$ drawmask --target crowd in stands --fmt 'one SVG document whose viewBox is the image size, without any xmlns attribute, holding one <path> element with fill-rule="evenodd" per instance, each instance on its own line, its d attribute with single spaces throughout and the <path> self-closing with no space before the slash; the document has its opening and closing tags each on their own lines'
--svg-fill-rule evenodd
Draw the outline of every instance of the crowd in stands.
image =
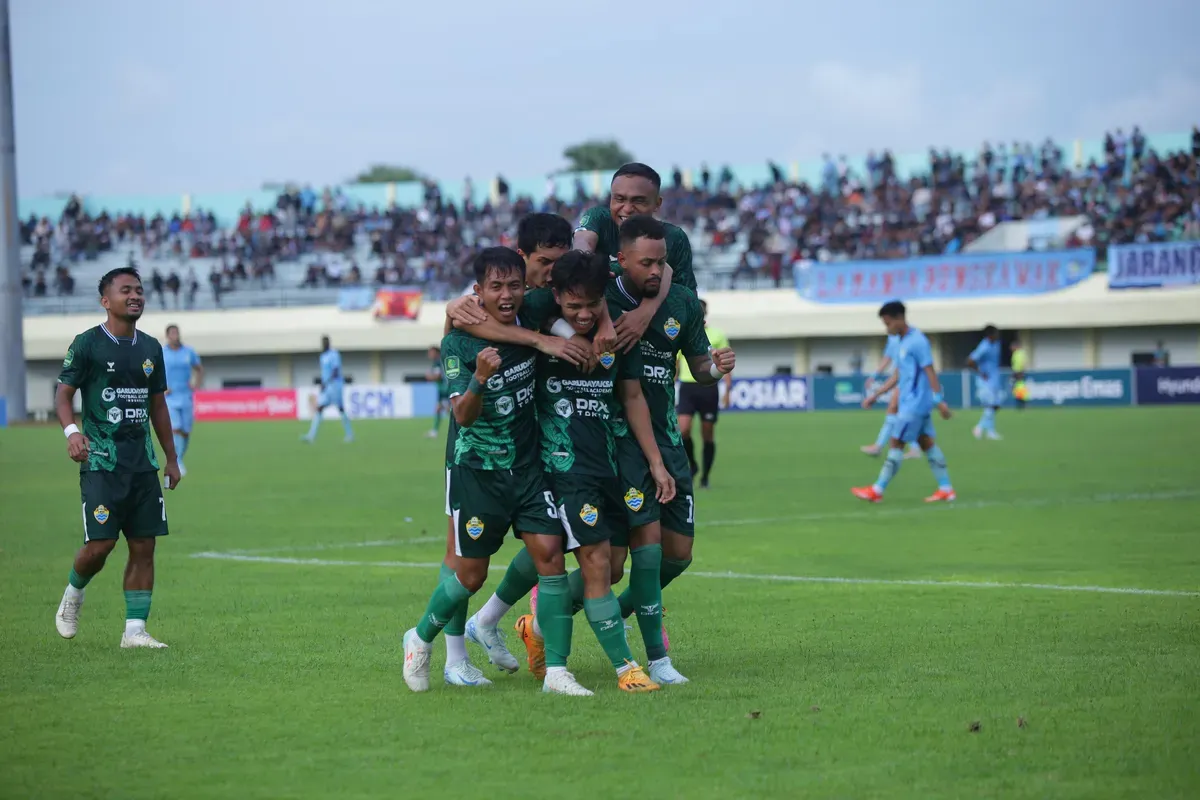
<svg viewBox="0 0 1200 800">
<path fill-rule="evenodd" d="M 689 183 L 678 167 L 664 173 L 662 218 L 692 230 L 693 249 L 737 250 L 733 286 L 748 278 L 780 286 L 792 264 L 805 260 L 891 259 L 956 252 L 1001 222 L 1081 215 L 1088 219 L 1066 240 L 1052 246 L 1090 246 L 1102 251 L 1110 243 L 1200 238 L 1200 129 L 1193 129 L 1190 152 L 1156 153 L 1136 125 L 1128 134 L 1119 129 L 1106 134 L 1103 159 L 1070 168 L 1058 142 L 985 144 L 971 161 L 948 150 L 929 150 L 928 170 L 918 177 L 900 178 L 890 151 L 871 152 L 860 165 L 827 154 L 817 183 L 793 182 L 777 164 L 768 164 L 773 179 L 761 186 L 739 187 L 727 166 L 715 175 L 705 165 Z M 590 197 L 580 181 L 568 198 L 549 193 L 540 201 L 512 195 L 505 180 L 498 178 L 498 202 L 449 202 L 432 181 L 425 184 L 423 204 L 412 208 L 368 209 L 353 204 L 340 190 L 289 189 L 279 195 L 274 209 L 256 212 L 248 206 L 231 229 L 221 229 L 211 213 L 152 217 L 104 212 L 92 218 L 72 196 L 58 221 L 31 218 L 22 224 L 22 236 L 33 251 L 25 284 L 29 296 L 71 295 L 76 289 L 69 265 L 127 242 L 145 258 L 179 264 L 164 276 L 155 269 L 149 280 L 152 297 L 190 308 L 201 284 L 188 259 L 203 257 L 216 259 L 206 280 L 215 300 L 243 285 L 274 286 L 277 264 L 308 256 L 302 287 L 398 284 L 423 286 L 433 297 L 454 294 L 470 281 L 469 266 L 475 251 L 494 244 L 512 244 L 517 219 L 531 211 L 552 211 L 573 220 L 604 198 Z M 463 195 L 474 194 L 468 180 Z"/>
</svg>

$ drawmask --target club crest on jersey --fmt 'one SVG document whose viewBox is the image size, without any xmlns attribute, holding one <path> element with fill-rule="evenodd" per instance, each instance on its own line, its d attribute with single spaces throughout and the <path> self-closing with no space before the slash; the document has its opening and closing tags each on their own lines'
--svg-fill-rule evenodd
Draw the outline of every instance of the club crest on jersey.
<svg viewBox="0 0 1200 800">
<path fill-rule="evenodd" d="M 497 374 L 490 377 L 486 382 L 486 388 L 495 391 L 502 389 L 505 385 L 504 376 Z"/>
<path fill-rule="evenodd" d="M 99 524 L 103 524 L 107 522 L 110 517 L 110 511 L 102 504 L 96 507 L 93 512 L 93 516 Z"/>
<path fill-rule="evenodd" d="M 674 317 L 669 317 L 664 324 L 663 328 L 664 332 L 669 339 L 674 340 L 679 335 L 681 328 L 680 324 Z"/>
<path fill-rule="evenodd" d="M 598 520 L 598 512 L 597 508 L 589 504 L 584 504 L 581 509 L 579 515 L 581 520 L 587 525 L 593 527 L 595 526 Z"/>
<path fill-rule="evenodd" d="M 148 377 L 151 375 L 154 369 L 154 363 L 149 359 L 145 359 L 142 364 L 143 373 Z"/>
<path fill-rule="evenodd" d="M 460 359 L 456 356 L 449 356 L 444 361 L 444 367 L 443 371 L 446 378 L 451 379 L 458 377 L 461 371 L 461 366 Z"/>
<path fill-rule="evenodd" d="M 624 496 L 624 501 L 628 508 L 635 512 L 639 511 L 643 506 L 644 502 L 644 497 L 643 493 L 635 488 L 631 487 Z"/>
<path fill-rule="evenodd" d="M 566 398 L 562 398 L 556 402 L 554 407 L 555 411 L 560 417 L 569 418 L 573 412 L 573 408 L 571 402 Z"/>
<path fill-rule="evenodd" d="M 610 369 L 615 362 L 615 354 L 612 352 L 605 352 L 600 354 L 599 359 L 599 363 L 606 369 Z"/>
<path fill-rule="evenodd" d="M 477 517 L 472 517 L 467 522 L 465 528 L 467 533 L 471 538 L 473 540 L 478 540 L 482 535 L 484 531 L 484 523 Z"/>
<path fill-rule="evenodd" d="M 63 361 L 63 368 L 68 368 L 72 364 L 73 360 L 73 349 L 68 349 L 68 350 Z"/>
</svg>

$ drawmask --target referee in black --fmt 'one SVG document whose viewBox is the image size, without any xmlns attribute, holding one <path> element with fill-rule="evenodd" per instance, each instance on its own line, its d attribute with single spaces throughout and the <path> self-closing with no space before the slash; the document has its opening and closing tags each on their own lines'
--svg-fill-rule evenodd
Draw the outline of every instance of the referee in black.
<svg viewBox="0 0 1200 800">
<path fill-rule="evenodd" d="M 722 400 L 719 384 L 701 385 L 697 383 L 681 353 L 677 363 L 677 375 L 680 381 L 677 410 L 680 431 L 693 476 L 700 472 L 700 488 L 708 488 L 710 475 L 716 453 L 715 428 L 720 408 L 727 407 L 730 400 L 733 378 L 727 373 L 723 378 L 725 392 Z M 705 328 L 712 350 L 729 347 L 729 342 L 724 332 L 707 324 L 707 304 L 705 300 L 700 300 L 705 319 Z M 703 446 L 702 457 L 702 469 L 697 466 L 692 438 L 692 422 L 695 415 L 700 415 Z"/>
</svg>

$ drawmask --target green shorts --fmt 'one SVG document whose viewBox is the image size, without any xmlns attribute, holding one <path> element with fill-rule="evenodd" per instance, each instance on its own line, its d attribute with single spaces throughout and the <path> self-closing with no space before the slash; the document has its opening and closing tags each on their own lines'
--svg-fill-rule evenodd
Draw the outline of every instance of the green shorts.
<svg viewBox="0 0 1200 800">
<path fill-rule="evenodd" d="M 566 543 L 565 550 L 570 552 L 580 547 L 603 543 L 626 534 L 628 526 L 621 483 L 616 476 L 598 476 L 557 473 L 546 473 L 546 479 L 556 501 Z"/>
<path fill-rule="evenodd" d="M 86 471 L 80 473 L 80 482 L 85 541 L 117 539 L 122 531 L 127 538 L 146 538 L 168 535 L 168 526 L 163 495 L 157 472 L 125 473 L 121 472 Z"/>
<path fill-rule="evenodd" d="M 655 500 L 656 487 L 640 448 L 633 439 L 617 439 L 618 466 L 621 482 L 625 489 L 623 498 L 627 507 L 629 527 L 636 527 L 658 520 L 664 528 L 688 536 L 694 536 L 694 506 L 693 483 L 690 463 L 682 446 L 660 447 L 665 466 L 676 482 L 676 495 L 669 504 L 662 506 Z"/>
<path fill-rule="evenodd" d="M 453 464 L 448 471 L 448 502 L 455 531 L 456 555 L 467 558 L 488 558 L 499 550 L 510 527 L 518 535 L 525 533 L 561 536 L 562 529 L 553 495 L 548 490 L 540 465 L 513 470 L 480 470 Z"/>
</svg>

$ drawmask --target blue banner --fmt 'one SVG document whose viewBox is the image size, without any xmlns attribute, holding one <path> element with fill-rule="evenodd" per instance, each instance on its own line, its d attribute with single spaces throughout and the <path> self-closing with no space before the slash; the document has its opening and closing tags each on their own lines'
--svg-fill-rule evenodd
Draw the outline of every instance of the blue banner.
<svg viewBox="0 0 1200 800">
<path fill-rule="evenodd" d="M 1109 369 L 1103 370 L 1027 371 L 1025 383 L 1028 394 L 1026 405 L 1031 406 L 1106 406 L 1131 405 L 1133 401 L 1132 372 L 1127 369 Z M 970 405 L 976 407 L 980 406 L 977 381 L 970 379 Z M 1005 381 L 1005 406 L 1012 406 L 1011 379 L 1006 370 Z"/>
<path fill-rule="evenodd" d="M 1200 367 L 1174 367 L 1172 368 L 1139 368 L 1135 370 L 1137 393 L 1137 404 L 1200 404 Z"/>
<path fill-rule="evenodd" d="M 805 411 L 810 409 L 808 377 L 777 376 L 768 378 L 754 379 L 733 379 L 728 411 Z M 720 391 L 724 396 L 724 387 L 723 382 L 720 386 Z"/>
<path fill-rule="evenodd" d="M 861 404 L 865 396 L 866 375 L 831 376 L 819 375 L 813 377 L 811 388 L 813 410 L 862 409 Z M 961 408 L 963 404 L 963 373 L 956 371 L 939 373 L 939 379 L 947 404 L 952 408 Z M 887 395 L 876 402 L 874 408 L 886 410 L 888 399 Z"/>
<path fill-rule="evenodd" d="M 821 303 L 880 303 L 896 299 L 905 300 L 1039 294 L 1058 290 L 1076 284 L 1091 275 L 1095 267 L 1095 253 L 1090 248 L 1066 251 L 979 254 L 960 254 L 904 260 L 796 264 L 794 275 L 798 292 L 806 299 Z"/>
<path fill-rule="evenodd" d="M 339 290 L 337 304 L 340 311 L 360 311 L 372 309 L 375 301 L 376 292 L 374 288 L 366 286 L 344 287 Z"/>
<path fill-rule="evenodd" d="M 1110 288 L 1158 288 L 1200 285 L 1200 242 L 1195 241 L 1146 244 L 1112 245 L 1108 249 L 1108 272 Z"/>
<path fill-rule="evenodd" d="M 6 399 L 4 396 L 0 396 L 0 427 L 7 427 L 7 416 Z"/>
</svg>

